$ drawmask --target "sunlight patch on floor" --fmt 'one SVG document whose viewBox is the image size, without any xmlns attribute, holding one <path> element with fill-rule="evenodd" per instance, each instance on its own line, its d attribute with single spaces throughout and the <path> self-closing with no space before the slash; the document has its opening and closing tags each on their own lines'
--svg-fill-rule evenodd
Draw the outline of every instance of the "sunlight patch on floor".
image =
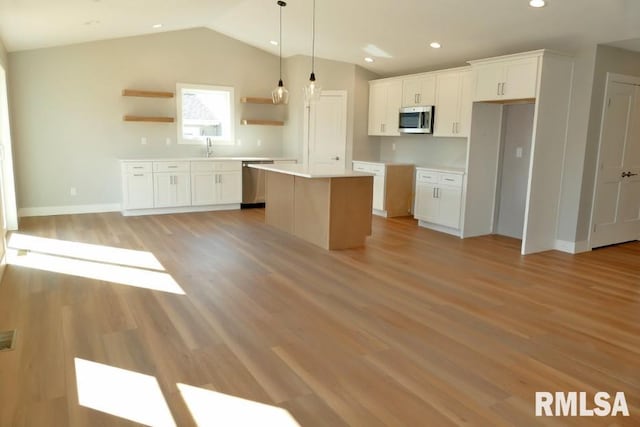
<svg viewBox="0 0 640 427">
<path fill-rule="evenodd" d="M 164 267 L 162 265 L 152 253 L 145 251 L 133 250 L 101 245 L 97 245 L 56 239 L 46 238 L 18 233 L 12 233 L 8 242 L 8 247 L 16 249 L 21 249 L 54 255 L 69 257 L 98 262 L 116 264 L 127 266 L 164 271 Z"/>
<path fill-rule="evenodd" d="M 277 407 L 213 391 L 201 388 L 178 383 L 178 388 L 198 426 L 239 426 L 286 427 L 301 427 L 286 409 Z"/>
<path fill-rule="evenodd" d="M 155 377 L 78 358 L 74 358 L 75 364 L 79 405 L 132 421 L 153 426 L 176 426 L 175 422 L 157 381 Z"/>
<path fill-rule="evenodd" d="M 24 252 L 10 247 L 7 251 L 7 264 L 74 276 L 81 277 L 130 286 L 182 295 L 186 295 L 184 291 L 176 281 L 168 273 L 118 265 L 103 263 L 34 252 Z"/>
</svg>

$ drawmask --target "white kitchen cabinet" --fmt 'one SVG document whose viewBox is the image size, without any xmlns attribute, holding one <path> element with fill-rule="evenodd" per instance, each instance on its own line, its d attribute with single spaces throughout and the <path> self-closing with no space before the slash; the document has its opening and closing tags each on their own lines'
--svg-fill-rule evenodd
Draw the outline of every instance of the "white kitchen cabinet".
<svg viewBox="0 0 640 427">
<path fill-rule="evenodd" d="M 414 217 L 420 220 L 420 225 L 445 231 L 458 230 L 460 226 L 462 202 L 463 178 L 463 173 L 459 171 L 446 171 L 421 168 L 416 168 L 416 193 L 414 209 Z"/>
<path fill-rule="evenodd" d="M 401 106 L 402 98 L 402 80 L 398 79 L 391 79 L 393 80 L 370 81 L 369 106 L 369 115 L 368 134 L 372 136 L 396 136 L 400 135 L 398 130 L 399 124 L 399 110 Z"/>
<path fill-rule="evenodd" d="M 436 80 L 436 76 L 432 74 L 425 74 L 427 75 L 422 75 L 407 77 L 402 80 L 402 107 L 408 107 L 428 105 L 435 105 Z"/>
<path fill-rule="evenodd" d="M 242 198 L 242 186 L 241 161 L 193 161 L 191 168 L 191 191 L 192 205 L 197 206 L 221 204 L 231 204 L 240 203 Z"/>
<path fill-rule="evenodd" d="M 492 101 L 526 99 L 536 98 L 539 62 L 540 54 L 535 53 L 530 55 L 514 55 L 506 57 L 483 59 L 485 60 L 470 61 L 475 79 L 474 101 Z"/>
<path fill-rule="evenodd" d="M 191 204 L 190 177 L 190 163 L 187 161 L 159 161 L 153 163 L 154 201 L 154 208 L 189 206 Z"/>
<path fill-rule="evenodd" d="M 410 214 L 412 194 L 412 184 L 414 165 L 408 164 L 353 161 L 353 170 L 363 172 L 374 174 L 373 181 L 373 213 L 380 216 L 389 217 L 406 216 Z"/>
<path fill-rule="evenodd" d="M 470 70 L 443 72 L 437 76 L 437 85 L 435 107 L 435 117 L 434 136 L 443 137 L 468 137 L 470 126 L 472 103 L 471 97 L 472 75 Z"/>
<path fill-rule="evenodd" d="M 142 209 L 153 208 L 154 200 L 152 162 L 136 162 L 132 163 L 122 164 L 122 171 L 123 205 L 123 209 Z"/>
</svg>

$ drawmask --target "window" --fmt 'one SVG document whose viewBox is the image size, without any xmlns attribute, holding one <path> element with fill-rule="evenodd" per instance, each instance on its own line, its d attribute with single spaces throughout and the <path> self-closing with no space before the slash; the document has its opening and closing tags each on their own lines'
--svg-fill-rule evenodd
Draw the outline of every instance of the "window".
<svg viewBox="0 0 640 427">
<path fill-rule="evenodd" d="M 227 87 L 185 84 L 177 84 L 177 91 L 178 142 L 182 144 L 204 144 L 209 137 L 215 145 L 234 145 L 233 119 L 234 113 L 234 87 Z"/>
</svg>

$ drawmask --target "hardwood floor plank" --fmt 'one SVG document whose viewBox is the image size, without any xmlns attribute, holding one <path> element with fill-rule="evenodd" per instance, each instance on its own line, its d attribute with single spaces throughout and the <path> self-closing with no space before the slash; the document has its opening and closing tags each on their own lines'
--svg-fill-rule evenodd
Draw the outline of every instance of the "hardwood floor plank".
<svg viewBox="0 0 640 427">
<path fill-rule="evenodd" d="M 522 257 L 518 240 L 497 236 L 462 239 L 418 227 L 412 218 L 373 219 L 372 235 L 364 248 L 328 252 L 264 224 L 264 209 L 134 217 L 113 213 L 30 218 L 21 219 L 22 234 L 150 252 L 186 293 L 182 295 L 9 265 L 0 288 L 0 329 L 19 329 L 16 349 L 0 353 L 0 426 L 53 425 L 90 426 L 137 425 L 132 421 L 79 405 L 74 357 L 155 377 L 178 426 L 196 424 L 176 384 L 181 383 L 284 408 L 303 426 L 453 425 L 486 426 L 640 426 L 640 242 L 634 242 L 572 256 L 554 251 Z M 625 392 L 631 417 L 534 417 L 535 391 Z"/>
</svg>

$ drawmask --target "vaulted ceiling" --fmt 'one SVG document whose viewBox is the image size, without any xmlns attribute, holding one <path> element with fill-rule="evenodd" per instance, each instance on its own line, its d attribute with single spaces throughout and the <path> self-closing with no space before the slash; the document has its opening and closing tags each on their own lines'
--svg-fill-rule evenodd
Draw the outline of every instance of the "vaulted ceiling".
<svg viewBox="0 0 640 427">
<path fill-rule="evenodd" d="M 628 49 L 640 49 L 640 27 L 640 0 L 549 0 L 546 8 L 532 9 L 525 0 L 316 0 L 317 19 L 316 46 L 318 56 L 358 64 L 381 74 L 390 75 L 409 71 L 433 69 L 463 64 L 465 60 L 541 48 L 548 48 L 570 52 L 584 46 L 614 43 Z M 275 54 L 279 50 L 269 42 L 278 39 L 278 6 L 274 0 L 0 0 L 0 37 L 10 52 L 197 27 L 206 27 Z M 289 0 L 283 11 L 283 51 L 285 56 L 301 54 L 309 55 L 311 51 L 312 0 Z M 442 49 L 431 49 L 428 44 L 433 41 L 441 42 Z M 370 64 L 363 62 L 367 55 L 376 61 Z M 151 28 L 155 24 L 162 24 L 162 28 Z"/>
</svg>

